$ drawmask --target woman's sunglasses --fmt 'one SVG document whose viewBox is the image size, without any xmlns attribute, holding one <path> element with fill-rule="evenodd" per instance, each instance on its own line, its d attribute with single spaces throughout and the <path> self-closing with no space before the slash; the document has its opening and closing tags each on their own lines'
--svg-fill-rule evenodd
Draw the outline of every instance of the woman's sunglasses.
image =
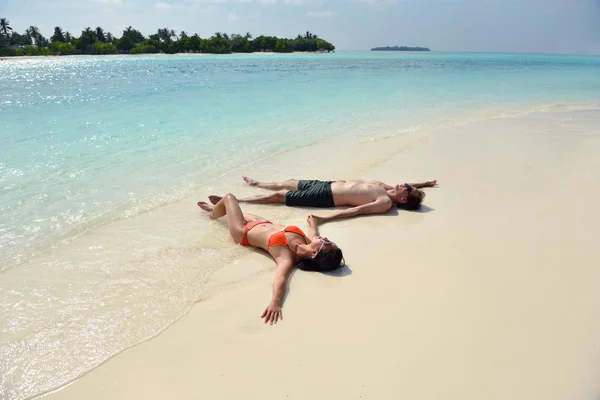
<svg viewBox="0 0 600 400">
<path fill-rule="evenodd" d="M 318 249 L 317 254 L 319 253 L 325 244 L 331 244 L 332 242 L 326 238 L 322 237 L 320 238 L 322 242 L 320 248 L 319 246 L 319 251 Z"/>
</svg>

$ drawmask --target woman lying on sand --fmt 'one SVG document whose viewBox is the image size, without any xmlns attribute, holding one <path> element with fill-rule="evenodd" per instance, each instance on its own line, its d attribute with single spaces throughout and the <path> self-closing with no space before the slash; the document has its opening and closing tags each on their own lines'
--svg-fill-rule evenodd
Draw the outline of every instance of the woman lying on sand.
<svg viewBox="0 0 600 400">
<path fill-rule="evenodd" d="M 210 219 L 216 219 L 226 215 L 230 233 L 235 243 L 264 249 L 272 256 L 277 264 L 276 275 L 273 284 L 273 295 L 270 303 L 260 317 L 272 325 L 282 318 L 281 301 L 287 280 L 294 267 L 307 271 L 316 271 L 323 272 L 335 270 L 343 265 L 343 253 L 336 244 L 326 238 L 319 236 L 317 221 L 310 216 L 306 219 L 310 227 L 307 235 L 296 226 L 285 226 L 273 223 L 256 215 L 243 213 L 235 196 L 231 194 L 227 194 L 213 206 L 203 202 L 198 202 L 199 207 L 210 213 Z"/>
</svg>

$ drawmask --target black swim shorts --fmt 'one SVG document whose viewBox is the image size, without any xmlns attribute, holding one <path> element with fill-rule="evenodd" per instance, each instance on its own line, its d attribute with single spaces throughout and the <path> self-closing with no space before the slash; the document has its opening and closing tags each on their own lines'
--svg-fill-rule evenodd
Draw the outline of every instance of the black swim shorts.
<svg viewBox="0 0 600 400">
<path fill-rule="evenodd" d="M 335 207 L 331 186 L 332 181 L 308 180 L 300 180 L 298 184 L 298 191 L 288 191 L 286 194 L 285 204 L 288 206 L 323 207 Z"/>
</svg>

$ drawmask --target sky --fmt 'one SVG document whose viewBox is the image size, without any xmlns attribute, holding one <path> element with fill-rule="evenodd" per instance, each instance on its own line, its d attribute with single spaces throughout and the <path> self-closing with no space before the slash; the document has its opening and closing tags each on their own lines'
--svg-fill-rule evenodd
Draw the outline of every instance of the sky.
<svg viewBox="0 0 600 400">
<path fill-rule="evenodd" d="M 51 37 L 54 26 L 59 26 L 77 36 L 88 26 L 94 28 L 99 25 L 119 38 L 124 28 L 131 25 L 146 35 L 156 32 L 158 28 L 167 28 L 208 37 L 215 32 L 264 34 L 292 38 L 309 30 L 334 44 L 338 50 L 366 50 L 376 46 L 397 45 L 424 46 L 436 51 L 519 52 L 550 53 L 600 54 L 600 0 L 158 0 L 0 0 L 0 16 L 8 19 L 15 30 L 22 33 L 31 25 L 38 26 L 45 37 Z"/>
</svg>

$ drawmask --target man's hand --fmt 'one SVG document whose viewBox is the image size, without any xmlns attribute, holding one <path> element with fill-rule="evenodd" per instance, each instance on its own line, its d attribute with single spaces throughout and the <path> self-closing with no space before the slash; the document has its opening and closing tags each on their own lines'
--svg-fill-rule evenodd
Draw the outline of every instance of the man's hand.
<svg viewBox="0 0 600 400">
<path fill-rule="evenodd" d="M 321 217 L 311 214 L 307 217 L 307 221 L 308 223 L 311 227 L 315 226 L 315 227 L 326 222 L 326 218 L 325 217 Z"/>
<path fill-rule="evenodd" d="M 279 319 L 283 320 L 282 310 L 280 304 L 278 303 L 271 302 L 263 312 L 261 316 L 264 320 L 265 324 L 270 322 L 270 325 L 276 324 Z"/>
</svg>

